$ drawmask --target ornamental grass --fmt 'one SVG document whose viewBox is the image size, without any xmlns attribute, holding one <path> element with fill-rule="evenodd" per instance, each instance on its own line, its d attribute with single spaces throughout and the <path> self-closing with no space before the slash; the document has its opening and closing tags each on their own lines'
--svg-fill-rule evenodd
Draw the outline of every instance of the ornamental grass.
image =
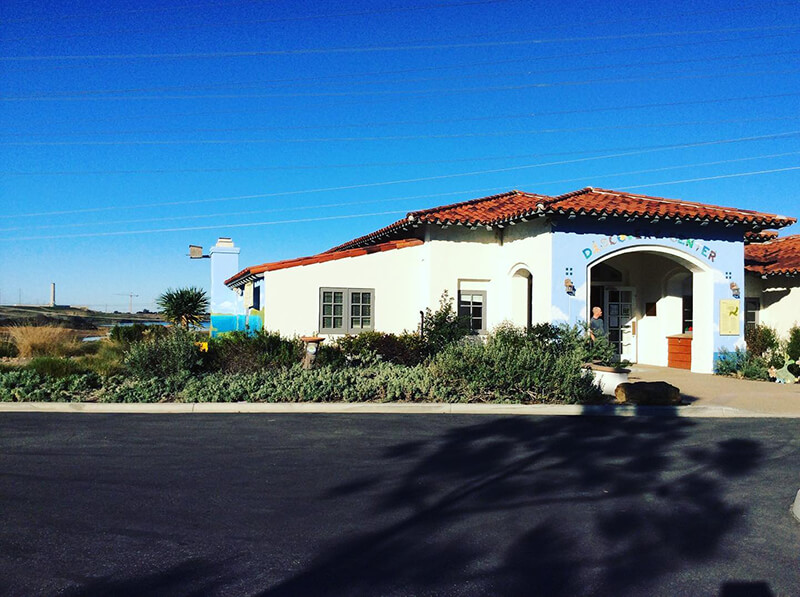
<svg viewBox="0 0 800 597">
<path fill-rule="evenodd" d="M 73 330 L 53 325 L 39 326 L 21 325 L 8 328 L 8 336 L 17 349 L 19 358 L 30 358 L 38 356 L 64 356 L 72 354 L 78 350 L 80 345 Z"/>
</svg>

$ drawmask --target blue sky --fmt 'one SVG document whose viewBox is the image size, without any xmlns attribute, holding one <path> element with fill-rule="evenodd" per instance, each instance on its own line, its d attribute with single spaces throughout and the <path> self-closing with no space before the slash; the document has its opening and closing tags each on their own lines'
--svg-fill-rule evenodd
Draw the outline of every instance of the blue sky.
<svg viewBox="0 0 800 597">
<path fill-rule="evenodd" d="M 134 309 L 153 308 L 154 298 L 168 287 L 208 284 L 208 260 L 188 261 L 189 244 L 212 245 L 218 236 L 232 236 L 241 250 L 241 266 L 316 253 L 390 223 L 409 211 L 513 189 L 552 194 L 594 186 L 800 216 L 800 5 L 796 2 L 530 2 L 519 0 L 395 0 L 384 2 L 339 2 L 266 0 L 34 3 L 6 0 L 0 8 L 0 303 L 47 303 L 50 281 L 58 284 L 58 302 L 127 311 L 127 293 L 135 292 Z M 797 224 L 782 234 L 800 232 Z"/>
</svg>

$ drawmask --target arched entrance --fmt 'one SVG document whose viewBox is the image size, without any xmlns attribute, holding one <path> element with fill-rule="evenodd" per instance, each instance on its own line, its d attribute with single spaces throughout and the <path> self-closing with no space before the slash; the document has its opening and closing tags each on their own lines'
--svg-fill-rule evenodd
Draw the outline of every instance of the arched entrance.
<svg viewBox="0 0 800 597">
<path fill-rule="evenodd" d="M 690 368 L 694 371 L 711 372 L 713 365 L 713 273 L 707 266 L 692 256 L 670 247 L 644 245 L 626 248 L 607 255 L 589 264 L 587 268 L 587 320 L 594 305 L 603 308 L 605 324 L 609 339 L 622 359 L 637 363 Z M 677 359 L 674 346 L 684 346 L 682 355 Z"/>
<path fill-rule="evenodd" d="M 511 303 L 511 320 L 514 325 L 528 329 L 532 326 L 533 318 L 533 278 L 531 272 L 525 267 L 517 267 L 513 272 L 510 279 Z"/>
</svg>

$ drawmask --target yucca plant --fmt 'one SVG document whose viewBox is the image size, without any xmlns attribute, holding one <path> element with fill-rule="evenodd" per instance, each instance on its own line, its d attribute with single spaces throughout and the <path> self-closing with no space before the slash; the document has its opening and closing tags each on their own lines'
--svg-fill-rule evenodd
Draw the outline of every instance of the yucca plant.
<svg viewBox="0 0 800 597">
<path fill-rule="evenodd" d="M 162 312 L 163 317 L 174 324 L 179 325 L 187 329 L 193 325 L 197 325 L 204 319 L 210 303 L 209 299 L 205 291 L 196 287 L 186 287 L 188 288 L 169 289 L 158 297 L 156 301 Z"/>
</svg>

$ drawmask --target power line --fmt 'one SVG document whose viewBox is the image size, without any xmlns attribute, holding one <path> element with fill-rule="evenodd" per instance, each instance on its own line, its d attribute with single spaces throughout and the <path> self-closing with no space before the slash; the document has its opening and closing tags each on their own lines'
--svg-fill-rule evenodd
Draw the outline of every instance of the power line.
<svg viewBox="0 0 800 597">
<path fill-rule="evenodd" d="M 238 25 L 261 25 L 337 18 L 366 16 L 407 12 L 417 12 L 447 8 L 463 8 L 471 6 L 517 2 L 521 0 L 471 0 L 459 2 L 403 7 L 390 7 L 378 9 L 322 14 L 263 19 L 250 19 L 246 21 L 213 22 L 177 27 L 170 27 L 165 29 L 172 31 L 183 31 L 216 28 L 225 28 Z M 5 42 L 33 39 L 41 40 L 64 39 L 71 39 L 91 37 L 104 37 L 128 33 L 152 33 L 150 29 L 131 30 L 122 29 L 110 31 L 76 33 L 68 35 L 26 36 L 6 39 Z"/>
<path fill-rule="evenodd" d="M 772 39 L 794 35 L 790 32 L 784 32 L 767 35 L 745 36 L 739 36 L 731 38 L 698 40 L 687 42 L 628 47 L 540 56 L 533 56 L 516 59 L 477 61 L 444 65 L 438 64 L 434 66 L 389 70 L 298 77 L 277 79 L 277 82 L 290 82 L 340 80 L 346 80 L 359 77 L 378 75 L 397 74 L 404 74 L 416 72 L 430 72 L 504 64 L 529 63 L 538 61 L 608 55 L 651 50 L 667 49 L 673 51 L 677 48 L 683 48 L 725 43 Z M 14 72 L 39 72 L 80 68 L 95 68 L 91 65 L 71 64 L 63 67 L 51 66 L 43 68 L 16 68 Z"/>
<path fill-rule="evenodd" d="M 334 125 L 287 127 L 273 127 L 277 130 L 295 130 L 319 128 L 371 128 L 379 126 L 420 125 L 530 118 L 546 116 L 609 112 L 620 112 L 630 110 L 724 103 L 731 102 L 781 98 L 799 96 L 800 92 L 790 93 L 695 100 L 616 106 L 609 106 L 583 109 L 539 111 L 491 116 L 479 116 L 456 118 L 402 121 L 388 121 Z M 201 168 L 167 169 L 113 170 L 54 171 L 0 171 L 0 175 L 28 176 L 39 175 L 127 174 L 146 173 L 238 172 L 284 170 L 305 170 L 339 168 L 355 168 L 446 163 L 529 157 L 561 154 L 525 154 L 482 157 L 433 160 L 421 160 L 396 162 L 348 163 L 321 165 L 270 166 L 247 168 Z M 215 131 L 220 132 L 226 129 L 197 129 L 203 132 Z M 27 135 L 24 133 L 12 133 L 16 136 Z M 258 130 L 251 128 L 247 130 Z M 231 131 L 238 129 L 227 129 Z"/>
<path fill-rule="evenodd" d="M 701 121 L 690 121 L 596 126 L 592 127 L 578 127 L 535 129 L 519 129 L 507 131 L 498 131 L 409 135 L 364 136 L 358 137 L 279 138 L 245 139 L 196 139 L 162 140 L 64 141 L 0 141 L 0 146 L 107 146 L 180 145 L 239 144 L 288 143 L 294 144 L 305 143 L 389 141 L 499 137 L 522 135 L 622 130 L 665 128 L 692 126 L 787 121 L 800 119 L 800 115 L 774 117 L 724 119 Z"/>
<path fill-rule="evenodd" d="M 441 175 L 330 187 L 224 197 L 151 203 L 125 206 L 113 205 L 102 207 L 19 214 L 0 214 L 0 219 L 72 214 L 184 205 L 284 196 L 307 194 L 378 187 L 419 182 L 426 182 L 471 176 L 523 170 L 548 166 L 568 164 L 639 155 L 681 148 L 701 147 L 722 144 L 779 138 L 800 135 L 800 130 L 772 134 L 719 140 L 678 144 L 605 155 L 542 163 Z"/>
<path fill-rule="evenodd" d="M 91 13 L 58 15 L 54 14 L 40 15 L 16 19 L 6 19 L 0 20 L 0 24 L 4 25 L 18 23 L 37 21 L 48 21 L 78 19 L 84 18 L 91 19 L 118 14 L 128 14 L 157 13 L 187 9 L 195 9 L 219 6 L 228 6 L 238 4 L 260 3 L 266 1 L 275 1 L 273 0 L 230 0 L 223 2 L 215 2 L 199 4 L 194 3 L 186 5 L 166 6 L 153 7 L 145 9 L 135 9 L 95 12 Z"/>
<path fill-rule="evenodd" d="M 527 76 L 540 74 L 625 69 L 667 65 L 716 62 L 730 60 L 742 60 L 761 57 L 768 57 L 772 59 L 782 56 L 797 55 L 800 50 L 746 54 L 738 54 L 678 60 L 653 61 L 583 66 L 579 67 L 546 69 L 493 73 L 480 73 L 453 75 L 434 77 L 354 81 L 349 82 L 348 86 L 365 85 L 379 85 L 401 83 L 437 82 L 455 80 Z M 281 83 L 313 80 L 316 78 L 304 78 L 306 79 L 268 80 L 249 82 L 242 81 L 209 85 L 159 86 L 155 87 L 67 90 L 29 96 L 23 99 L 38 98 L 51 98 L 56 99 L 73 96 L 87 96 L 117 93 L 144 93 L 170 91 L 195 91 L 234 88 L 239 89 L 250 89 L 282 87 Z M 327 77 L 320 77 L 319 80 L 327 80 Z"/>
<path fill-rule="evenodd" d="M 269 56 L 310 55 L 430 50 L 512 46 L 538 44 L 610 41 L 691 35 L 700 35 L 722 33 L 739 33 L 759 31 L 784 31 L 798 29 L 798 24 L 762 27 L 730 28 L 674 31 L 556 38 L 490 41 L 467 43 L 450 43 L 446 44 L 414 43 L 408 45 L 316 48 L 219 52 L 151 53 L 113 54 L 0 56 L 0 62 L 95 60 L 164 59 L 227 58 Z"/>
<path fill-rule="evenodd" d="M 150 230 L 118 231 L 110 232 L 78 234 L 11 238 L 0 238 L 1 241 L 36 240 L 66 238 L 106 237 L 156 233 L 161 232 L 171 232 L 205 230 L 224 228 L 238 228 L 299 223 L 350 219 L 383 215 L 405 213 L 404 211 L 393 210 L 381 212 L 310 218 L 237 224 L 185 227 Z"/>
<path fill-rule="evenodd" d="M 390 203 L 474 192 L 482 192 L 494 190 L 500 187 L 493 187 L 453 192 L 407 196 L 365 201 L 355 201 L 274 208 L 265 210 L 253 210 L 196 215 L 185 215 L 154 218 L 131 219 L 77 223 L 0 228 L 0 232 L 24 230 L 35 230 L 77 228 L 123 224 L 133 224 L 204 219 L 283 212 L 326 209 L 362 205 Z M 692 168 L 790 156 L 800 155 L 800 151 L 781 153 L 676 165 L 653 168 L 586 176 L 575 178 L 541 181 L 530 184 L 544 185 L 602 179 L 621 176 L 626 176 L 680 169 Z"/>
<path fill-rule="evenodd" d="M 371 217 L 375 216 L 406 213 L 404 209 L 390 211 L 332 216 L 276 221 L 255 222 L 232 224 L 222 224 L 207 226 L 201 226 L 155 229 L 59 235 L 19 237 L 15 238 L 0 238 L 0 241 L 16 241 L 79 238 L 107 237 L 172 232 L 240 228 L 274 225 L 279 225 Z M 755 171 L 672 181 L 664 181 L 657 183 L 620 187 L 619 190 L 678 184 L 719 179 L 760 175 L 781 172 L 800 170 L 800 166 L 776 169 Z"/>
<path fill-rule="evenodd" d="M 740 177 L 790 171 L 800 170 L 800 166 L 796 166 L 777 169 L 765 170 L 750 172 L 721 175 L 688 179 L 674 181 L 670 181 L 622 187 L 618 190 L 624 190 L 629 189 L 678 184 L 691 182 L 695 182 Z"/>
<path fill-rule="evenodd" d="M 248 94 L 204 94 L 165 96 L 103 96 L 99 97 L 87 96 L 70 97 L 40 96 L 14 97 L 0 97 L 0 101 L 7 102 L 50 101 L 54 102 L 155 100 L 226 99 L 300 98 L 327 98 L 357 96 L 365 97 L 374 96 L 415 95 L 419 96 L 434 95 L 438 96 L 482 93 L 498 91 L 515 91 L 539 88 L 549 88 L 592 85 L 597 83 L 607 84 L 635 83 L 668 80 L 687 80 L 774 75 L 794 74 L 800 71 L 796 69 L 787 70 L 733 71 L 705 74 L 682 74 L 690 71 L 676 71 L 659 76 L 608 78 L 510 85 L 463 88 L 396 90 L 349 91 L 335 92 L 307 92 Z"/>
</svg>

